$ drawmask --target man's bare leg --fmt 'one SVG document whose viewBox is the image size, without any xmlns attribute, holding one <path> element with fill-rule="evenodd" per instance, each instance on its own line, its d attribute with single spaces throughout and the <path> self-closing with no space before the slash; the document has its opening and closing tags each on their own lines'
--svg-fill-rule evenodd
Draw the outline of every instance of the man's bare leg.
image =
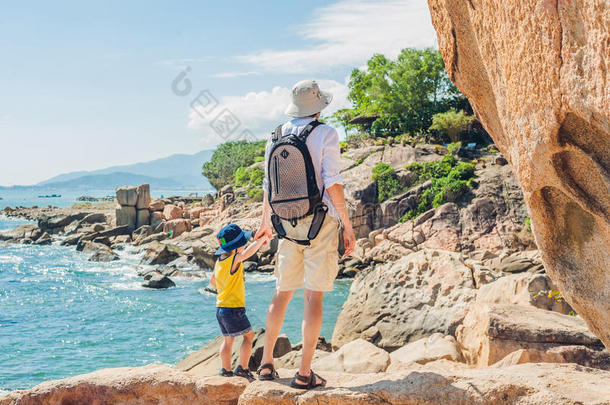
<svg viewBox="0 0 610 405">
<path fill-rule="evenodd" d="M 287 307 L 294 294 L 294 290 L 288 291 L 276 291 L 268 308 L 266 319 L 264 346 L 263 355 L 261 365 L 269 363 L 273 364 L 273 353 L 275 345 L 283 324 L 285 313 Z M 270 370 L 266 369 L 261 371 L 261 375 L 269 374 Z"/>
<path fill-rule="evenodd" d="M 304 292 L 305 307 L 302 328 L 303 344 L 301 365 L 299 371 L 300 376 L 309 376 L 311 372 L 311 365 L 317 344 L 322 322 L 323 314 L 323 301 L 324 293 L 305 289 Z M 296 380 L 298 384 L 307 385 L 299 381 Z M 320 381 L 315 382 L 319 383 Z"/>
</svg>

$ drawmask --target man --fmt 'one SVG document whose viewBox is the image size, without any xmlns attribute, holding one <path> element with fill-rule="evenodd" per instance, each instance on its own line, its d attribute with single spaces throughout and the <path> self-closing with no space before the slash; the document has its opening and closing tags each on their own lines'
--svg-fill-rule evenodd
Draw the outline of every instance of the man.
<svg viewBox="0 0 610 405">
<path fill-rule="evenodd" d="M 352 254 L 355 244 L 355 235 L 347 212 L 340 172 L 340 149 L 337 131 L 332 127 L 322 124 L 314 128 L 305 141 L 310 154 L 315 171 L 317 185 L 319 190 L 324 190 L 323 201 L 328 207 L 328 213 L 318 235 L 312 240 L 308 247 L 283 238 L 279 243 L 275 266 L 276 290 L 267 312 L 264 351 L 260 369 L 257 371 L 261 380 L 271 380 L 278 377 L 273 365 L 273 350 L 282 326 L 286 309 L 296 289 L 304 287 L 305 306 L 302 324 L 303 352 L 299 370 L 291 384 L 295 388 L 309 389 L 325 385 L 325 380 L 310 370 L 321 327 L 324 292 L 332 291 L 338 271 L 338 233 L 342 225 L 346 256 Z M 309 123 L 320 118 L 320 113 L 332 100 L 332 94 L 320 90 L 318 84 L 311 79 L 296 83 L 292 90 L 292 100 L 285 113 L 293 118 L 284 124 L 281 129 L 282 136 L 290 134 L 299 134 Z M 263 212 L 261 225 L 255 236 L 256 239 L 272 235 L 271 208 L 268 200 L 269 184 L 267 177 L 269 155 L 272 142 L 267 143 L 266 155 Z"/>
</svg>

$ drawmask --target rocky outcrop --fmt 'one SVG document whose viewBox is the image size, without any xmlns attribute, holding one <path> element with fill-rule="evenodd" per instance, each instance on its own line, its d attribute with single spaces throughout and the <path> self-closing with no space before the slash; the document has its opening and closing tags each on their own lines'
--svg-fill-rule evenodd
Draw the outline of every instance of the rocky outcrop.
<svg viewBox="0 0 610 405">
<path fill-rule="evenodd" d="M 443 159 L 440 154 L 429 150 L 423 144 L 415 147 L 396 145 L 391 147 L 373 146 L 358 149 L 346 152 L 342 157 L 341 167 L 342 167 L 341 175 L 343 179 L 348 210 L 357 237 L 365 237 L 374 229 L 394 223 L 402 216 L 399 209 L 386 209 L 383 213 L 380 209 L 377 198 L 377 188 L 375 183 L 372 179 L 372 169 L 377 163 L 382 162 L 389 164 L 397 170 L 401 169 L 409 163 L 438 160 Z M 394 204 L 394 208 L 399 207 L 404 210 L 405 204 Z"/>
<path fill-rule="evenodd" d="M 317 360 L 312 364 L 312 368 L 318 371 L 325 371 L 344 372 L 353 374 L 364 373 L 373 373 L 382 372 L 386 370 L 390 363 L 390 356 L 388 352 L 362 339 L 357 339 L 343 346 L 338 350 Z"/>
<path fill-rule="evenodd" d="M 513 352 L 520 349 L 532 349 L 543 351 L 559 346 L 565 346 L 578 345 L 601 350 L 603 346 L 600 340 L 589 331 L 584 321 L 576 317 L 519 305 L 508 305 L 476 304 L 471 306 L 464 320 L 463 324 L 458 327 L 456 333 L 457 339 L 466 362 L 482 367 L 493 364 Z"/>
<path fill-rule="evenodd" d="M 352 284 L 349 295 L 337 320 L 332 339 L 333 347 L 339 347 L 357 338 L 363 338 L 388 351 L 393 351 L 412 341 L 428 336 L 434 333 L 453 334 L 457 326 L 464 318 L 469 303 L 474 301 L 477 292 L 472 270 L 464 262 L 459 254 L 440 250 L 424 249 L 400 259 L 393 263 L 378 266 L 369 272 L 356 278 Z"/>
<path fill-rule="evenodd" d="M 177 247 L 173 245 L 165 244 L 161 243 L 157 241 L 154 241 L 149 244 L 143 257 L 141 260 L 141 264 L 166 264 L 176 259 L 184 253 Z"/>
<path fill-rule="evenodd" d="M 221 367 L 219 355 L 219 350 L 223 340 L 223 336 L 218 337 L 198 350 L 190 354 L 175 365 L 178 370 L 187 371 L 198 376 L 209 376 L 216 375 Z M 260 365 L 262 358 L 264 338 L 264 329 L 256 329 L 254 338 L 251 358 L 249 364 L 250 370 L 256 370 Z M 279 358 L 292 351 L 290 342 L 285 335 L 280 335 L 274 349 L 274 358 Z M 242 342 L 242 337 L 237 337 L 233 343 L 232 362 L 235 367 L 238 363 L 240 346 Z"/>
<path fill-rule="evenodd" d="M 550 292 L 556 290 L 556 288 L 548 276 L 544 274 L 521 273 L 519 274 L 513 274 L 502 277 L 488 284 L 481 286 L 477 294 L 476 302 L 480 303 L 524 305 L 557 312 L 567 315 L 572 312 L 572 308 L 562 298 L 558 298 L 553 295 L 549 296 Z"/>
<path fill-rule="evenodd" d="M 523 188 L 525 200 L 530 210 L 533 231 L 547 271 L 569 302 L 610 349 L 610 271 L 610 172 L 610 92 L 608 88 L 608 42 L 610 38 L 610 5 L 604 0 L 501 2 L 493 5 L 480 1 L 429 0 L 430 11 L 447 71 L 452 80 L 469 100 L 478 117 L 514 170 Z"/>
<path fill-rule="evenodd" d="M 248 383 L 246 379 L 236 378 L 211 377 L 204 379 L 176 370 L 165 365 L 149 365 L 144 367 L 104 369 L 90 373 L 60 380 L 44 382 L 29 390 L 11 392 L 7 394 L 0 394 L 0 405 L 34 405 L 77 404 L 160 404 L 172 405 L 193 404 L 226 405 L 235 404 Z"/>
<path fill-rule="evenodd" d="M 416 362 L 414 363 L 424 364 L 441 359 L 451 360 L 449 361 L 457 362 L 461 360 L 461 355 L 457 346 L 454 336 L 445 336 L 439 333 L 435 333 L 430 336 L 410 343 L 391 353 L 391 360 L 406 363 Z"/>
<path fill-rule="evenodd" d="M 471 404 L 524 404 L 537 405 L 560 404 L 570 405 L 591 404 L 609 404 L 610 386 L 606 383 L 610 378 L 610 372 L 601 370 L 589 369 L 573 364 L 530 363 L 501 368 L 492 368 L 467 370 L 451 370 L 446 367 L 431 369 L 427 366 L 418 365 L 393 373 L 363 374 L 323 373 L 328 382 L 327 388 L 305 391 L 290 388 L 288 384 L 295 370 L 280 370 L 280 382 L 269 382 L 255 381 L 246 388 L 239 399 L 239 405 L 344 404 L 380 405 L 395 404 L 411 405 L 430 404 L 466 405 Z"/>
<path fill-rule="evenodd" d="M 405 211 L 416 203 L 415 196 L 421 193 L 420 188 L 426 188 L 425 183 L 387 201 L 380 205 L 380 212 L 386 224 L 391 226 L 371 232 L 366 239 L 359 239 L 355 255 L 361 260 L 367 262 L 373 261 L 380 262 L 393 261 L 411 252 L 426 248 L 433 248 L 465 253 L 471 256 L 483 256 L 487 253 L 493 258 L 497 258 L 499 253 L 505 252 L 506 256 L 535 246 L 529 232 L 524 231 L 524 223 L 527 215 L 519 185 L 508 166 L 494 166 L 477 169 L 476 173 L 479 184 L 472 192 L 472 199 L 466 207 L 460 208 L 456 203 L 448 203 L 424 213 L 415 219 L 396 224 L 389 218 L 400 218 Z M 528 263 L 518 263 L 523 266 Z"/>
<path fill-rule="evenodd" d="M 550 347 L 543 350 L 531 348 L 517 350 L 509 354 L 501 360 L 493 364 L 493 367 L 506 367 L 511 365 L 527 363 L 574 363 L 588 367 L 606 370 L 610 370 L 610 353 L 606 350 L 594 349 L 584 346 L 575 345 L 573 346 L 562 346 Z"/>
</svg>

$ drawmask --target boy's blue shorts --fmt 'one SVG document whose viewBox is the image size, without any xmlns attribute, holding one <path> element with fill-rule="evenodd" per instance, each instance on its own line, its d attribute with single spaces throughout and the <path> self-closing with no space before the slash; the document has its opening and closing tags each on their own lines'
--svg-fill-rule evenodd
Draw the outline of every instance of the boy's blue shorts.
<svg viewBox="0 0 610 405">
<path fill-rule="evenodd" d="M 246 315 L 246 309 L 243 307 L 234 308 L 224 307 L 217 307 L 216 316 L 221 329 L 222 335 L 233 337 L 240 336 L 252 330 L 250 322 Z"/>
</svg>

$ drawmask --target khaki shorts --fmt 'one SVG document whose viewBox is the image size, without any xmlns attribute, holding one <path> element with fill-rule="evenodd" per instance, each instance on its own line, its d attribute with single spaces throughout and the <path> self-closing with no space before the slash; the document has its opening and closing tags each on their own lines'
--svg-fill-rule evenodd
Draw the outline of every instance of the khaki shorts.
<svg viewBox="0 0 610 405">
<path fill-rule="evenodd" d="M 303 246 L 285 239 L 279 241 L 275 267 L 276 287 L 278 291 L 287 291 L 305 288 L 312 291 L 324 292 L 333 291 L 334 281 L 338 273 L 338 254 L 339 224 L 336 218 L 327 215 L 318 235 L 309 246 Z M 296 228 L 303 227 L 305 232 L 309 227 L 309 222 L 299 222 Z"/>
</svg>

